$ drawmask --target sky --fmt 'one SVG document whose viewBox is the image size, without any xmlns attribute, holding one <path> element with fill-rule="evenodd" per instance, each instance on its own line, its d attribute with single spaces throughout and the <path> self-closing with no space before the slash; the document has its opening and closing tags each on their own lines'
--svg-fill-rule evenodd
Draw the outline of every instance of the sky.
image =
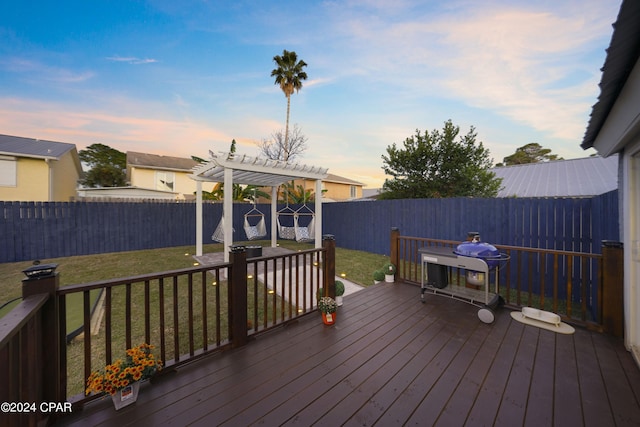
<svg viewBox="0 0 640 427">
<path fill-rule="evenodd" d="M 473 128 L 495 164 L 528 143 L 536 142 L 564 159 L 586 157 L 596 152 L 580 148 L 593 104 L 597 101 L 601 71 L 622 0 L 447 0 L 245 1 L 189 0 L 111 1 L 95 0 L 25 0 L 0 3 L 0 133 L 76 144 L 79 151 L 96 142 L 121 150 L 182 157 L 209 157 L 209 152 L 227 152 L 234 138 L 239 154 L 260 155 L 258 144 L 286 126 L 286 98 L 270 74 L 276 66 L 272 58 L 289 49 L 308 64 L 302 89 L 291 97 L 290 127 L 296 124 L 307 138 L 307 148 L 298 162 L 328 168 L 330 173 L 359 181 L 369 188 L 381 187 L 385 179 L 382 157 L 393 143 L 399 146 L 417 132 L 440 130 L 449 119 L 465 134 Z"/>
</svg>

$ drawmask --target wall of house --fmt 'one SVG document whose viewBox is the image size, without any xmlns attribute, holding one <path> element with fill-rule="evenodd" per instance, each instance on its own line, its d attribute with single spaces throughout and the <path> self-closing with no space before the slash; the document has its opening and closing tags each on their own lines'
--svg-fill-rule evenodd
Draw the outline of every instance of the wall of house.
<svg viewBox="0 0 640 427">
<path fill-rule="evenodd" d="M 40 159 L 22 158 L 17 158 L 16 175 L 16 181 L 17 185 L 12 187 L 4 186 L 0 186 L 0 200 L 7 201 L 49 201 L 49 167 L 45 161 Z"/>
<path fill-rule="evenodd" d="M 362 186 L 354 186 L 356 194 L 352 197 L 351 192 L 352 185 L 348 184 L 329 182 L 323 182 L 323 189 L 328 190 L 324 193 L 324 197 L 327 198 L 338 201 L 345 201 L 363 197 L 362 196 Z"/>
<path fill-rule="evenodd" d="M 625 345 L 633 354 L 640 365 L 640 138 L 625 148 L 625 152 L 622 162 L 622 219 L 622 235 L 624 258 L 624 299 L 625 321 Z"/>
<path fill-rule="evenodd" d="M 151 189 L 158 189 L 156 186 L 156 173 L 160 170 L 153 169 L 130 167 L 130 185 L 137 187 Z M 159 171 L 162 172 L 174 172 L 174 187 L 173 191 L 180 194 L 179 198 L 183 199 L 184 195 L 193 196 L 196 190 L 196 182 L 189 177 L 190 172 L 170 171 Z M 203 183 L 203 190 L 210 192 L 215 184 L 216 183 Z"/>
<path fill-rule="evenodd" d="M 80 178 L 76 163 L 72 151 L 66 153 L 57 161 L 50 161 L 49 163 L 52 172 L 51 176 L 52 182 L 51 197 L 51 201 L 69 201 L 76 197 L 79 177 Z"/>
</svg>

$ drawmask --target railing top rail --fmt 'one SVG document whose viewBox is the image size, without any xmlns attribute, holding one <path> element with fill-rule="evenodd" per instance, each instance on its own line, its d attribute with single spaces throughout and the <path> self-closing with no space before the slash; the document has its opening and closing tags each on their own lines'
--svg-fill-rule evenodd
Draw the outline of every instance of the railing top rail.
<svg viewBox="0 0 640 427">
<path fill-rule="evenodd" d="M 64 295 L 108 287 L 112 287 L 127 284 L 155 280 L 159 279 L 203 272 L 218 269 L 231 267 L 231 263 L 221 263 L 213 265 L 203 265 L 195 267 L 189 267 L 182 269 L 173 270 L 112 279 L 103 280 L 80 284 L 74 284 L 61 287 L 57 290 L 57 295 Z M 252 258 L 249 262 L 265 261 L 293 256 L 316 253 L 326 251 L 324 248 L 314 248 L 293 252 L 287 254 Z"/>
<path fill-rule="evenodd" d="M 76 284 L 60 287 L 57 291 L 57 295 L 63 295 L 106 287 L 110 287 L 137 282 L 141 282 L 182 275 L 192 273 L 204 272 L 217 269 L 230 267 L 231 263 L 223 263 L 212 265 L 203 265 L 195 267 L 188 267 L 183 269 L 171 270 L 162 272 L 152 273 L 113 279 L 109 279 L 81 284 Z"/>
<path fill-rule="evenodd" d="M 566 255 L 595 258 L 594 259 L 602 258 L 602 254 L 568 251 L 564 250 L 546 249 L 504 245 L 490 243 L 498 249 L 519 251 L 524 252 L 530 252 L 551 254 Z M 427 238 L 408 236 L 399 236 L 398 238 L 402 240 L 409 240 L 436 243 L 440 243 L 444 245 L 456 245 L 460 243 L 460 241 L 447 240 Z"/>
<path fill-rule="evenodd" d="M 49 294 L 39 294 L 37 295 L 32 295 L 27 297 L 2 318 L 2 322 L 0 324 L 0 348 L 4 347 L 9 341 L 37 312 L 46 302 L 49 298 Z"/>
</svg>

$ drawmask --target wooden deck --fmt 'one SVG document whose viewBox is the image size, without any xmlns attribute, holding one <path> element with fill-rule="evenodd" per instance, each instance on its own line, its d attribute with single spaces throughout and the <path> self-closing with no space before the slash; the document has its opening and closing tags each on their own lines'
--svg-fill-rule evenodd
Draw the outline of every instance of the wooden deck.
<svg viewBox="0 0 640 427">
<path fill-rule="evenodd" d="M 139 399 L 135 404 L 116 412 L 109 397 L 93 402 L 70 416 L 59 420 L 58 425 L 79 426 L 128 426 L 153 425 L 172 426 L 323 425 L 518 426 L 621 426 L 640 425 L 640 370 L 619 340 L 580 328 L 572 335 L 561 335 L 513 321 L 507 308 L 499 310 L 494 323 L 488 326 L 478 320 L 476 307 L 432 294 L 421 304 L 419 287 L 410 285 L 381 283 L 346 297 L 334 326 L 323 326 L 319 314 L 313 313 L 294 324 L 259 336 L 244 347 L 207 357 L 142 385 Z"/>
</svg>

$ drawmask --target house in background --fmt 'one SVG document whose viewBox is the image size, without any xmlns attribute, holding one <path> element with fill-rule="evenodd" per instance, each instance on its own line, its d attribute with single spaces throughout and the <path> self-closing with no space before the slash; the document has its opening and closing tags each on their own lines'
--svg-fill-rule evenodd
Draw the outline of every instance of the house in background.
<svg viewBox="0 0 640 427">
<path fill-rule="evenodd" d="M 323 199 L 337 201 L 346 201 L 358 199 L 363 197 L 363 188 L 364 184 L 347 178 L 332 174 L 328 174 L 327 178 L 322 181 L 323 190 L 325 190 L 323 194 Z"/>
<path fill-rule="evenodd" d="M 364 184 L 347 178 L 332 174 L 328 174 L 326 178 L 322 180 L 322 194 L 323 202 L 328 202 L 351 201 L 362 197 Z M 299 179 L 293 181 L 296 191 L 300 186 L 304 190 L 315 192 L 315 183 L 312 181 Z M 269 203 L 269 200 L 259 197 L 257 203 Z M 270 194 L 270 188 L 263 188 L 260 190 Z M 284 196 L 281 194 L 278 196 L 279 200 L 283 200 Z M 281 187 L 280 194 L 283 191 Z"/>
<path fill-rule="evenodd" d="M 71 201 L 76 195 L 76 190 L 82 174 L 82 167 L 75 144 L 48 141 L 5 135 L 0 135 L 0 201 Z"/>
<path fill-rule="evenodd" d="M 595 148 L 601 156 L 606 157 L 619 153 L 619 166 L 620 234 L 623 243 L 624 273 L 623 283 L 624 301 L 625 345 L 640 365 L 640 60 L 640 0 L 623 0 L 602 70 L 598 102 L 593 106 L 591 115 L 581 147 L 584 149 Z M 592 171 L 586 171 L 584 175 L 586 180 Z"/>
<path fill-rule="evenodd" d="M 498 167 L 490 170 L 495 173 L 497 178 L 502 178 L 502 186 L 497 197 L 591 197 L 618 189 L 618 160 L 617 156 L 606 158 L 598 156 L 584 158 Z"/>
<path fill-rule="evenodd" d="M 191 169 L 198 164 L 195 160 L 191 159 L 157 155 L 145 153 L 127 151 L 126 156 L 126 177 L 131 186 L 135 188 L 149 189 L 157 191 L 176 194 L 178 198 L 185 198 L 185 195 L 192 195 L 196 189 L 195 183 L 187 176 L 191 173 Z"/>
</svg>

